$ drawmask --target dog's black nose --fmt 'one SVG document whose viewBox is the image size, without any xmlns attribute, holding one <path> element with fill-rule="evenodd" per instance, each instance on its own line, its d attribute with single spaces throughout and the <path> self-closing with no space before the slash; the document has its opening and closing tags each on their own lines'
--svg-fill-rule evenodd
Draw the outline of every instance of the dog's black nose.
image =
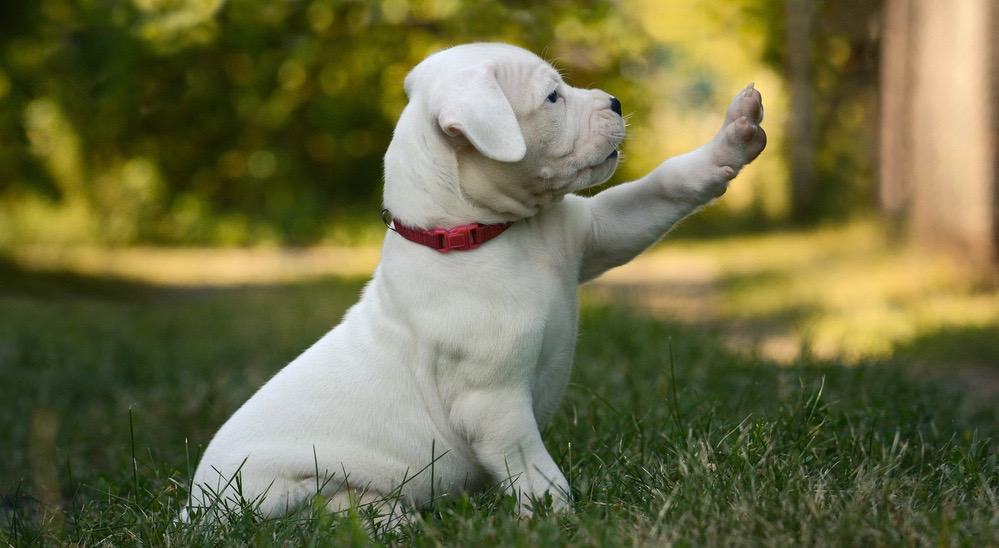
<svg viewBox="0 0 999 548">
<path fill-rule="evenodd" d="M 610 106 L 611 110 L 619 115 L 622 115 L 622 109 L 620 101 L 615 97 L 610 97 Z"/>
</svg>

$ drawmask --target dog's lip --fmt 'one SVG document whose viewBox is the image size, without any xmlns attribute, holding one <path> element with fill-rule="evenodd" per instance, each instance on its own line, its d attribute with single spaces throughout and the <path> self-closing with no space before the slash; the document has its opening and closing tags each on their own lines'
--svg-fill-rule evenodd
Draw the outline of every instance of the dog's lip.
<svg viewBox="0 0 999 548">
<path fill-rule="evenodd" d="M 618 149 L 614 149 L 608 156 L 605 160 L 606 161 L 615 158 L 619 155 L 619 153 Z"/>
</svg>

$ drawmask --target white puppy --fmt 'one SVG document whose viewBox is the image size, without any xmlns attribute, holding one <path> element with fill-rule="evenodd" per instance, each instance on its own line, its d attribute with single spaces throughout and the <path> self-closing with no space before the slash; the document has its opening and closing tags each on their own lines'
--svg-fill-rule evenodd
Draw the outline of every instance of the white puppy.
<svg viewBox="0 0 999 548">
<path fill-rule="evenodd" d="M 404 81 L 409 102 L 401 116 L 385 158 L 385 203 L 402 233 L 472 224 L 513 223 L 494 238 L 444 253 L 388 231 L 379 264 L 360 301 L 347 312 L 342 322 L 265 384 L 222 427 L 207 448 L 194 476 L 193 506 L 221 509 L 240 497 L 257 502 L 263 515 L 279 516 L 320 492 L 331 510 L 390 499 L 414 508 L 428 504 L 432 497 L 498 482 L 518 497 L 520 511 L 530 513 L 533 502 L 549 495 L 557 509 L 570 504 L 569 486 L 539 435 L 557 408 L 570 376 L 577 328 L 577 285 L 629 260 L 658 240 L 672 225 L 725 191 L 730 180 L 765 147 L 760 94 L 750 85 L 736 96 L 715 139 L 695 151 L 666 161 L 645 177 L 585 199 L 570 193 L 609 179 L 617 165 L 617 149 L 625 134 L 618 101 L 603 91 L 570 88 L 550 65 L 526 50 L 503 44 L 471 44 L 440 51 L 417 65 Z M 468 243 L 462 234 L 435 232 L 432 241 L 459 247 Z M 395 518 L 401 509 L 384 504 L 383 511 Z"/>
</svg>

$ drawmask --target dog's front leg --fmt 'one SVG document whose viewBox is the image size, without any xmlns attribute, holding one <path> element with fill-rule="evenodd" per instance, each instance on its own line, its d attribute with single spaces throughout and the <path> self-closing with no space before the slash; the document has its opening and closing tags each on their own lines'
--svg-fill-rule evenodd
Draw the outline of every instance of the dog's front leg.
<svg viewBox="0 0 999 548">
<path fill-rule="evenodd" d="M 667 160 L 642 179 L 611 188 L 586 201 L 589 208 L 589 221 L 583 229 L 587 231 L 582 259 L 580 281 L 587 281 L 616 266 L 626 263 L 657 241 L 676 223 L 702 206 L 723 194 L 740 169 L 758 156 L 766 145 L 766 136 L 761 126 L 763 111 L 760 93 L 750 84 L 737 95 L 728 109 L 723 127 L 711 142 L 692 152 Z"/>
<path fill-rule="evenodd" d="M 528 389 L 506 389 L 476 390 L 461 397 L 451 410 L 469 439 L 474 453 L 481 466 L 511 494 L 517 497 L 519 511 L 522 516 L 532 516 L 535 502 L 539 502 L 550 496 L 553 510 L 559 511 L 569 509 L 571 499 L 568 482 L 544 446 L 534 415 L 531 399 Z"/>
</svg>

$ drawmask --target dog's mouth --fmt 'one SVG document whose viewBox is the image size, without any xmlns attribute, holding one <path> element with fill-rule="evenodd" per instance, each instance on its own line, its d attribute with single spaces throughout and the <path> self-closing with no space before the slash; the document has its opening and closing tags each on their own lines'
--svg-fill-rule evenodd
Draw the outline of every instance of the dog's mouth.
<svg viewBox="0 0 999 548">
<path fill-rule="evenodd" d="M 608 156 L 604 161 L 607 161 L 618 157 L 619 153 L 618 149 L 614 149 Z"/>
</svg>

